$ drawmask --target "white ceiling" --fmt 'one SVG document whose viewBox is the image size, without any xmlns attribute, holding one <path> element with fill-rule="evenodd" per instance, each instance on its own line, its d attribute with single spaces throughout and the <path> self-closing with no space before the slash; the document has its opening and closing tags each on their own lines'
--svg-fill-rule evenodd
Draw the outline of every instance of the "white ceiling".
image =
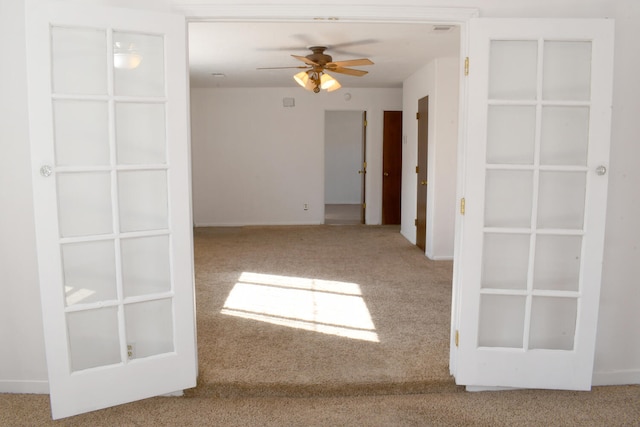
<svg viewBox="0 0 640 427">
<path fill-rule="evenodd" d="M 295 67 L 303 64 L 290 54 L 305 56 L 311 53 L 307 48 L 315 45 L 328 46 L 326 53 L 332 56 L 334 61 L 364 58 L 372 59 L 374 66 L 352 67 L 370 72 L 362 77 L 333 74 L 344 87 L 366 87 L 370 88 L 401 87 L 402 81 L 436 57 L 457 56 L 459 51 L 459 28 L 454 26 L 449 29 L 441 30 L 430 24 L 352 23 L 324 22 L 288 23 L 276 22 L 194 22 L 189 24 L 189 55 L 191 86 L 196 87 L 278 87 L 297 86 L 292 77 L 299 69 L 256 70 L 260 67 Z M 212 73 L 222 73 L 225 77 L 214 77 Z"/>
</svg>

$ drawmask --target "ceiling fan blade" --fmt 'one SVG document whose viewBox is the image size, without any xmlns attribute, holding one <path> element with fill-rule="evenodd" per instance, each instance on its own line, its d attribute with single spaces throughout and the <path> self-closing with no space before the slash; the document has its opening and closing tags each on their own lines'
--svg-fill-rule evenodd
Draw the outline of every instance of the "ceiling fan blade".
<svg viewBox="0 0 640 427">
<path fill-rule="evenodd" d="M 294 55 L 290 55 L 293 57 L 309 65 L 316 66 L 320 65 L 319 64 L 303 56 Z"/>
<path fill-rule="evenodd" d="M 337 61 L 327 64 L 327 67 L 331 68 L 334 65 L 338 67 L 349 66 L 358 66 L 373 65 L 374 63 L 370 60 L 366 58 L 361 58 L 363 59 L 346 60 L 342 61 Z"/>
<path fill-rule="evenodd" d="M 363 76 L 367 74 L 368 72 L 363 70 L 359 70 L 348 68 L 340 67 L 338 67 L 329 69 L 329 70 L 334 73 L 338 73 L 355 76 Z"/>
<path fill-rule="evenodd" d="M 285 67 L 264 67 L 256 68 L 258 70 L 280 69 L 306 69 L 310 67 L 304 66 L 287 66 Z"/>
</svg>

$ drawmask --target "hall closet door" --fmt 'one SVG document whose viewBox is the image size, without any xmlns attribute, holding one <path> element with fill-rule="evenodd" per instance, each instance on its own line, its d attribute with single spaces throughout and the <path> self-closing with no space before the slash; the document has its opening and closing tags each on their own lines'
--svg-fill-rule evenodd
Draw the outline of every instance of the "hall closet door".
<svg viewBox="0 0 640 427">
<path fill-rule="evenodd" d="M 181 16 L 53 2 L 27 1 L 27 41 L 30 123 L 35 213 L 40 286 L 51 403 L 53 418 L 60 418 L 196 386 L 196 360 L 193 263 L 189 173 L 185 20 Z"/>
<path fill-rule="evenodd" d="M 455 382 L 471 389 L 487 386 L 588 390 L 591 386 L 598 313 L 606 209 L 612 87 L 613 41 L 613 23 L 608 20 L 544 20 L 476 19 L 471 22 L 469 34 L 468 121 L 466 133 L 464 189 L 461 202 L 462 245 L 457 276 L 459 293 L 454 321 Z"/>
</svg>

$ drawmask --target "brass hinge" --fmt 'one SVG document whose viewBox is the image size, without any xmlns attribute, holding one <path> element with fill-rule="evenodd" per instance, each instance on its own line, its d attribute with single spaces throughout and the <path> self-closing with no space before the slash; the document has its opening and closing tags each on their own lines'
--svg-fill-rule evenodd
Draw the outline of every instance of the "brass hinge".
<svg viewBox="0 0 640 427">
<path fill-rule="evenodd" d="M 469 75 L 469 57 L 467 57 L 465 58 L 464 67 L 464 75 L 467 76 Z"/>
<path fill-rule="evenodd" d="M 367 161 L 363 162 L 363 168 L 366 169 L 367 167 L 367 162 L 365 162 Z"/>
<path fill-rule="evenodd" d="M 363 209 L 366 209 L 366 203 L 363 203 L 362 205 Z"/>
<path fill-rule="evenodd" d="M 414 226 L 417 226 L 418 224 L 418 220 L 416 219 L 418 218 L 414 219 Z"/>
<path fill-rule="evenodd" d="M 461 198 L 460 203 L 460 212 L 463 216 L 465 214 L 466 204 L 465 198 Z"/>
<path fill-rule="evenodd" d="M 459 347 L 459 330 L 456 330 L 455 333 L 455 346 L 458 347 Z"/>
<path fill-rule="evenodd" d="M 416 118 L 418 121 L 420 117 L 420 113 L 418 111 L 416 114 Z"/>
<path fill-rule="evenodd" d="M 417 173 L 419 173 L 419 166 L 416 166 L 415 171 Z"/>
<path fill-rule="evenodd" d="M 366 127 L 368 126 L 368 121 L 365 119 L 363 123 L 363 126 Z"/>
</svg>

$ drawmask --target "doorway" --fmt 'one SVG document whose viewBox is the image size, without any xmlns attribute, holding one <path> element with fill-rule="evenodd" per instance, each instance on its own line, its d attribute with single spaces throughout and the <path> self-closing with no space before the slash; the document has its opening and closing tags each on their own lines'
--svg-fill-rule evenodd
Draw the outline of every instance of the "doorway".
<svg viewBox="0 0 640 427">
<path fill-rule="evenodd" d="M 366 172 L 365 157 L 366 144 L 363 118 L 366 112 L 358 111 L 325 111 L 325 224 L 342 225 L 364 224 L 365 194 L 365 176 Z"/>
<path fill-rule="evenodd" d="M 427 180 L 428 156 L 428 125 L 429 97 L 426 96 L 418 100 L 418 113 L 417 117 L 418 127 L 418 163 L 416 167 L 417 179 L 417 202 L 416 225 L 416 244 L 421 250 L 426 251 L 427 201 L 428 182 Z"/>
<path fill-rule="evenodd" d="M 401 223 L 401 199 L 402 177 L 402 111 L 384 111 L 383 122 L 383 158 L 382 213 L 382 225 L 396 225 Z"/>
</svg>

